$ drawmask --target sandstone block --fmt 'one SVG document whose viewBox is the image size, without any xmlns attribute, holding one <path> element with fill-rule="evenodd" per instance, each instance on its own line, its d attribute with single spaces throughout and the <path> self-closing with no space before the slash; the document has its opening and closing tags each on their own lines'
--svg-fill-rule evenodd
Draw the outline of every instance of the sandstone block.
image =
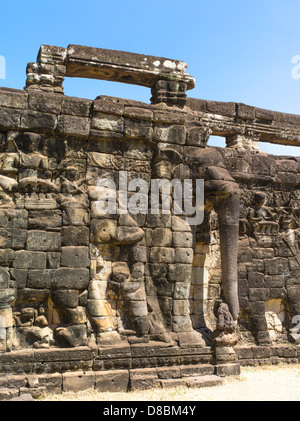
<svg viewBox="0 0 300 421">
<path fill-rule="evenodd" d="M 28 129 L 32 130 L 36 129 L 47 130 L 53 131 L 55 129 L 57 122 L 56 116 L 52 114 L 28 110 L 29 111 L 23 111 L 21 115 L 21 128 L 24 129 Z"/>
<path fill-rule="evenodd" d="M 193 249 L 191 248 L 176 248 L 175 251 L 175 263 L 184 263 L 188 264 L 188 263 L 192 264 L 193 262 Z"/>
<path fill-rule="evenodd" d="M 59 251 L 61 247 L 61 238 L 60 233 L 52 232 L 42 231 L 36 230 L 38 231 L 28 231 L 27 236 L 27 250 L 44 251 Z"/>
<path fill-rule="evenodd" d="M 89 244 L 89 228 L 84 226 L 80 227 L 68 226 L 66 226 L 62 228 L 62 245 L 65 246 L 88 246 Z"/>
<path fill-rule="evenodd" d="M 198 376 L 193 377 L 189 377 L 185 378 L 186 385 L 191 388 L 211 387 L 214 386 L 221 386 L 224 382 L 221 378 L 216 375 L 205 375 L 207 376 L 203 376 L 197 377 Z"/>
<path fill-rule="evenodd" d="M 131 258 L 133 262 L 140 262 L 147 263 L 148 261 L 148 252 L 149 248 L 144 246 L 137 245 L 133 245 L 131 249 Z"/>
<path fill-rule="evenodd" d="M 62 226 L 62 216 L 60 211 L 56 210 L 45 210 L 35 211 L 31 210 L 33 211 L 29 211 L 28 224 L 28 228 L 31 229 L 44 230 L 57 228 Z"/>
<path fill-rule="evenodd" d="M 158 376 L 155 370 L 151 369 L 137 369 L 133 370 L 130 370 L 130 381 L 131 389 L 134 390 L 143 390 L 152 388 L 159 385 L 159 381 Z"/>
<path fill-rule="evenodd" d="M 75 347 L 85 346 L 86 344 L 87 338 L 86 327 L 87 326 L 79 324 L 81 325 L 76 325 L 65 327 L 58 327 L 55 331 L 55 335 L 61 346 L 66 347 L 72 347 L 77 348 Z"/>
<path fill-rule="evenodd" d="M 56 307 L 66 308 L 75 308 L 78 306 L 78 302 L 79 292 L 76 290 L 59 290 L 55 291 L 51 291 L 51 298 L 53 302 Z"/>
<path fill-rule="evenodd" d="M 133 138 L 147 140 L 151 140 L 153 135 L 153 131 L 152 122 L 146 121 L 137 120 L 129 118 L 125 118 L 125 136 L 129 138 Z"/>
<path fill-rule="evenodd" d="M 20 123 L 21 111 L 19 110 L 2 108 L 1 106 L 0 111 L 0 128 L 7 129 L 17 128 L 20 127 Z"/>
<path fill-rule="evenodd" d="M 89 117 L 93 101 L 85 99 L 80 98 L 68 97 L 66 96 L 62 98 L 62 103 L 61 110 L 62 114 L 73 115 L 84 117 Z"/>
<path fill-rule="evenodd" d="M 188 232 L 174 232 L 173 235 L 173 247 L 176 248 L 191 248 L 193 245 L 193 237 L 192 233 Z"/>
<path fill-rule="evenodd" d="M 192 266 L 189 264 L 170 264 L 169 267 L 169 271 L 168 275 L 170 280 L 172 281 L 179 282 L 184 282 L 189 283 L 191 282 L 192 270 Z"/>
<path fill-rule="evenodd" d="M 89 389 L 94 388 L 95 378 L 95 374 L 92 370 L 91 372 L 71 372 L 63 373 L 62 377 L 63 387 L 63 391 L 68 392 L 78 392 L 85 389 Z"/>
<path fill-rule="evenodd" d="M 186 300 L 174 300 L 173 305 L 173 315 L 175 316 L 179 316 L 188 315 L 189 313 L 189 302 Z"/>
<path fill-rule="evenodd" d="M 93 220 L 91 224 L 91 241 L 94 243 L 108 243 L 113 241 L 116 240 L 117 234 L 117 222 L 113 220 Z"/>
<path fill-rule="evenodd" d="M 41 270 L 39 269 L 34 270 L 30 269 L 29 271 L 28 269 L 28 274 L 27 287 L 30 288 L 51 288 L 52 284 L 52 270 L 48 269 Z"/>
<path fill-rule="evenodd" d="M 186 137 L 187 135 L 185 126 L 177 125 L 169 126 L 157 125 L 154 129 L 154 139 L 159 142 L 164 142 L 171 143 L 180 144 L 184 145 L 186 141 Z"/>
<path fill-rule="evenodd" d="M 95 373 L 95 388 L 103 392 L 123 392 L 128 390 L 129 382 L 129 370 L 114 370 L 112 371 L 101 371 Z"/>
<path fill-rule="evenodd" d="M 47 267 L 50 269 L 56 269 L 60 267 L 61 253 L 57 252 L 47 252 Z"/>
<path fill-rule="evenodd" d="M 152 230 L 148 229 L 146 233 L 146 238 L 147 244 L 150 246 L 163 247 L 171 247 L 172 245 L 172 232 L 170 229 L 162 228 L 156 228 Z"/>
<path fill-rule="evenodd" d="M 94 129 L 109 131 L 123 132 L 124 130 L 124 123 L 123 118 L 115 115 L 113 115 L 97 113 L 93 117 L 92 122 L 92 126 L 90 126 Z"/>
<path fill-rule="evenodd" d="M 15 252 L 15 258 L 13 263 L 13 267 L 17 269 L 45 269 L 46 267 L 46 253 L 38 251 L 31 251 L 21 250 Z"/>
<path fill-rule="evenodd" d="M 16 290 L 12 288 L 7 288 L 5 289 L 0 289 L 0 309 L 5 309 L 9 307 L 14 300 L 16 296 Z"/>
<path fill-rule="evenodd" d="M 77 137 L 87 138 L 89 134 L 90 127 L 90 123 L 88 118 L 82 117 L 65 115 L 61 115 L 58 119 L 57 128 L 57 132 L 61 134 L 73 135 Z"/>
<path fill-rule="evenodd" d="M 8 288 L 9 286 L 10 275 L 8 271 L 4 269 L 0 268 L 0 289 Z"/>
<path fill-rule="evenodd" d="M 3 249 L 5 250 L 0 250 L 0 266 L 2 266 L 7 267 L 12 265 L 14 258 L 14 251 L 10 249 Z"/>
<path fill-rule="evenodd" d="M 180 282 L 176 282 L 175 284 L 174 295 L 174 299 L 177 300 L 187 300 L 189 299 L 190 291 L 190 286 L 188 283 Z"/>
<path fill-rule="evenodd" d="M 11 277 L 13 280 L 16 288 L 25 288 L 27 279 L 28 271 L 27 269 L 13 269 L 13 267 L 10 271 Z"/>
<path fill-rule="evenodd" d="M 174 231 L 187 232 L 191 232 L 191 227 L 187 222 L 185 218 L 183 218 L 176 216 L 172 216 L 172 230 Z"/>
<path fill-rule="evenodd" d="M 271 259 L 269 260 L 265 260 L 265 273 L 268 275 L 281 275 L 285 273 L 288 273 L 289 271 L 288 259 L 278 257 L 278 258 Z"/>
<path fill-rule="evenodd" d="M 88 247 L 78 246 L 76 247 L 70 246 L 66 247 L 62 247 L 61 258 L 61 266 L 81 268 L 88 267 L 90 266 L 89 252 L 89 248 Z"/>
<path fill-rule="evenodd" d="M 190 330 L 192 325 L 191 324 L 190 316 L 188 315 L 183 315 L 181 316 L 174 316 L 172 317 L 173 325 L 173 331 L 176 332 L 183 332 L 188 331 Z"/>
<path fill-rule="evenodd" d="M 28 104 L 28 94 L 24 91 L 7 91 L 1 90 L 0 93 L 0 106 L 5 108 L 26 109 Z"/>
<path fill-rule="evenodd" d="M 150 250 L 150 262 L 155 263 L 173 263 L 175 258 L 175 251 L 173 248 L 163 247 L 152 247 Z"/>
<path fill-rule="evenodd" d="M 62 315 L 62 321 L 67 324 L 74 325 L 85 324 L 87 319 L 86 318 L 86 311 L 85 307 L 77 306 L 79 307 L 74 308 L 70 308 L 70 307 L 62 309 L 61 307 L 60 312 Z"/>
<path fill-rule="evenodd" d="M 81 290 L 87 288 L 89 281 L 89 270 L 85 268 L 59 268 L 52 271 L 52 287 L 59 289 L 72 289 Z"/>
<path fill-rule="evenodd" d="M 157 215 L 152 214 L 148 214 L 147 217 L 145 226 L 147 227 L 154 228 L 158 227 L 163 228 L 170 228 L 171 226 L 171 215 L 165 215 L 161 214 Z"/>
<path fill-rule="evenodd" d="M 47 94 L 40 92 L 34 92 L 34 94 L 30 93 L 29 94 L 28 101 L 29 109 L 36 111 L 42 112 L 43 113 L 60 114 L 61 110 L 61 106 L 62 100 L 61 96 L 56 95 L 47 93 Z"/>
</svg>

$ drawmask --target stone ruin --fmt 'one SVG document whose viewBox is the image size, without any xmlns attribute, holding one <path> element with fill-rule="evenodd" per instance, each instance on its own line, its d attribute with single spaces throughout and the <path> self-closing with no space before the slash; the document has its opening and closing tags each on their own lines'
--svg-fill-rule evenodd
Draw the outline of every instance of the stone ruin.
<svg viewBox="0 0 300 421">
<path fill-rule="evenodd" d="M 163 58 L 73 45 L 64 48 L 42 45 L 35 63 L 28 63 L 26 87 L 22 90 L 0 88 L 0 384 L 0 399 L 7 399 L 25 392 L 38 394 L 45 391 L 79 390 L 90 386 L 103 391 L 113 391 L 164 386 L 217 384 L 225 375 L 239 375 L 241 365 L 300 361 L 299 335 L 295 321 L 300 312 L 300 236 L 299 215 L 300 193 L 300 158 L 269 155 L 259 150 L 258 142 L 300 146 L 300 116 L 265 110 L 239 103 L 214 102 L 186 97 L 186 91 L 195 87 L 195 79 L 186 73 L 187 66 L 184 62 Z M 121 195 L 120 172 L 126 172 L 129 181 L 143 179 L 149 188 L 152 179 L 204 180 L 204 222 L 197 225 L 188 224 L 186 214 L 148 212 L 123 214 L 117 211 L 122 207 L 118 198 L 115 213 L 104 215 L 99 207 L 99 178 L 115 182 L 117 198 Z M 151 88 L 151 104 L 99 95 L 94 101 L 64 96 L 63 83 L 65 77 L 91 78 L 134 84 Z M 227 148 L 206 146 L 211 135 L 225 137 Z M 148 195 L 140 193 L 139 198 L 149 208 Z"/>
</svg>

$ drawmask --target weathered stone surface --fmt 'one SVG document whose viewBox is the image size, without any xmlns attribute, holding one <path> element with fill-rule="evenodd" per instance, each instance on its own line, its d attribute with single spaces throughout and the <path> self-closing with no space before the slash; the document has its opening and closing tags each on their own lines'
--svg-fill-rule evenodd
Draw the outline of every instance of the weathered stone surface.
<svg viewBox="0 0 300 421">
<path fill-rule="evenodd" d="M 89 389 L 94 388 L 95 377 L 95 373 L 93 372 L 71 372 L 69 373 L 63 373 L 62 377 L 63 385 L 63 391 L 68 392 L 77 392 L 85 389 Z"/>
<path fill-rule="evenodd" d="M 146 240 L 148 245 L 150 246 L 167 247 L 171 247 L 172 245 L 172 232 L 170 229 L 160 228 L 159 228 L 152 229 L 148 229 L 146 232 Z"/>
<path fill-rule="evenodd" d="M 191 248 L 176 248 L 175 251 L 175 260 L 174 258 L 175 263 L 182 263 L 184 264 L 193 263 L 193 249 Z"/>
<path fill-rule="evenodd" d="M 27 108 L 28 98 L 28 96 L 26 92 L 19 90 L 1 89 L 0 96 L 0 106 L 6 108 L 24 109 Z"/>
<path fill-rule="evenodd" d="M 108 220 L 93 220 L 91 226 L 91 241 L 94 243 L 107 243 L 111 242 L 115 240 L 117 235 L 117 225 L 116 221 Z"/>
<path fill-rule="evenodd" d="M 173 248 L 163 247 L 152 247 L 150 251 L 150 262 L 155 263 L 173 263 L 175 259 L 175 251 Z"/>
<path fill-rule="evenodd" d="M 62 228 L 62 245 L 65 246 L 88 246 L 89 244 L 89 228 L 87 227 L 82 227 L 66 226 Z"/>
<path fill-rule="evenodd" d="M 21 288 L 26 287 L 26 283 L 27 279 L 28 271 L 27 269 L 12 269 L 10 270 L 11 278 L 14 282 L 15 287 L 17 288 Z"/>
<path fill-rule="evenodd" d="M 130 375 L 130 389 L 133 390 L 144 390 L 149 389 L 155 387 L 159 385 L 159 381 L 158 376 L 155 370 L 151 369 L 134 369 L 136 370 L 131 370 L 129 371 Z"/>
<path fill-rule="evenodd" d="M 168 275 L 170 280 L 172 281 L 185 282 L 190 282 L 192 274 L 192 269 L 191 265 L 185 264 L 170 264 L 169 267 L 169 271 Z"/>
<path fill-rule="evenodd" d="M 9 286 L 10 275 L 8 271 L 0 268 L 0 289 L 8 288 Z"/>
<path fill-rule="evenodd" d="M 87 334 L 85 326 L 81 324 L 77 325 L 74 325 L 66 327 L 60 327 L 56 328 L 55 333 L 55 335 L 59 343 L 64 347 L 78 347 L 86 345 L 87 339 Z"/>
<path fill-rule="evenodd" d="M 58 118 L 57 127 L 57 132 L 60 134 L 73 135 L 78 136 L 83 138 L 87 138 L 89 134 L 90 126 L 90 122 L 88 118 L 80 117 L 76 116 L 62 115 Z"/>
<path fill-rule="evenodd" d="M 206 387 L 219 386 L 224 384 L 224 382 L 221 378 L 216 375 L 205 375 L 207 376 L 196 377 L 198 376 L 192 377 L 188 377 L 184 379 L 187 386 L 191 388 L 197 388 Z"/>
<path fill-rule="evenodd" d="M 216 368 L 216 372 L 217 376 L 220 376 L 221 378 L 227 376 L 239 376 L 241 373 L 239 364 L 218 364 Z"/>
<path fill-rule="evenodd" d="M 28 275 L 27 286 L 30 288 L 51 288 L 52 284 L 52 270 L 48 269 L 29 269 L 28 271 Z M 26 272 L 26 276 L 27 278 L 27 274 Z"/>
<path fill-rule="evenodd" d="M 81 290 L 87 288 L 89 280 L 89 270 L 85 268 L 59 268 L 52 271 L 52 287 L 59 289 L 74 289 Z"/>
<path fill-rule="evenodd" d="M 69 246 L 71 247 L 62 247 L 61 258 L 61 266 L 84 268 L 85 267 L 89 267 L 90 265 L 89 255 L 89 251 L 88 247 L 75 247 Z"/>
<path fill-rule="evenodd" d="M 20 127 L 20 123 L 21 111 L 13 109 L 8 109 L 0 107 L 0 128 L 7 129 L 5 130 L 12 128 Z"/>
<path fill-rule="evenodd" d="M 78 307 L 78 303 L 79 293 L 77 290 L 60 290 L 56 291 L 51 292 L 51 298 L 53 302 L 56 307 L 67 308 L 74 308 Z"/>
<path fill-rule="evenodd" d="M 50 229 L 54 229 L 60 227 L 62 224 L 62 219 L 61 212 L 59 211 L 53 211 L 55 210 L 50 211 L 44 210 L 45 211 L 39 210 L 41 211 L 31 211 L 29 212 L 28 221 L 28 228 L 30 229 L 45 230 Z"/>
<path fill-rule="evenodd" d="M 178 144 L 185 144 L 186 140 L 186 128 L 183 126 L 176 125 L 172 126 L 169 125 L 165 127 L 161 126 L 156 126 L 154 130 L 154 139 L 159 142 L 173 143 Z"/>
<path fill-rule="evenodd" d="M 61 238 L 59 233 L 55 233 L 43 231 L 28 231 L 27 236 L 27 250 L 44 251 L 59 251 L 61 247 Z"/>
<path fill-rule="evenodd" d="M 38 251 L 31 251 L 21 250 L 15 252 L 15 257 L 13 265 L 14 268 L 19 269 L 45 269 L 46 267 L 46 253 Z"/>
<path fill-rule="evenodd" d="M 6 326 L 0 341 L 0 370 L 31 373 L 33 369 L 40 373 L 94 368 L 98 370 L 123 369 L 124 390 L 129 369 L 168 366 L 160 378 L 157 371 L 140 373 L 141 386 L 183 381 L 169 367 L 189 364 L 190 369 L 204 360 L 210 368 L 214 354 L 218 363 L 216 371 L 220 376 L 239 373 L 233 352 L 229 352 L 225 322 L 215 317 L 217 305 L 222 301 L 228 303 L 233 320 L 239 320 L 239 344 L 249 343 L 254 349 L 242 351 L 240 358 L 245 363 L 297 359 L 296 351 L 278 349 L 271 343 L 285 343 L 293 340 L 286 328 L 293 315 L 299 314 L 299 194 L 300 166 L 297 158 L 262 154 L 257 147 L 260 140 L 299 146 L 300 117 L 259 109 L 244 104 L 188 99 L 185 93 L 194 83 L 181 62 L 163 59 L 77 46 L 65 48 L 42 46 L 36 62 L 28 64 L 26 91 L 0 89 L 0 175 L 1 198 L 0 221 L 0 315 Z M 185 214 L 150 214 L 120 215 L 116 213 L 120 208 L 120 172 L 127 170 L 128 181 L 144 179 L 149 187 L 152 178 L 187 180 L 204 177 L 206 205 L 203 225 L 192 226 L 187 223 Z M 117 98 L 101 96 L 94 101 L 63 96 L 63 77 L 77 75 L 142 84 L 151 88 L 152 104 Z M 70 348 L 88 344 L 99 357 L 95 363 L 89 358 L 57 356 L 53 362 L 52 348 L 43 350 L 51 361 L 38 361 L 40 350 L 35 346 L 52 347 L 51 341 L 44 342 L 41 325 L 55 335 L 55 346 Z M 116 211 L 104 217 L 98 205 L 100 179 L 113 180 L 109 190 L 116 190 Z M 14 336 L 14 347 L 33 347 L 36 360 L 1 360 L 11 349 Z M 208 328 L 219 331 L 220 347 L 213 353 L 203 351 Z M 211 134 L 226 138 L 226 148 L 206 147 Z M 130 349 L 125 356 L 116 356 L 111 349 L 112 343 L 120 342 Z M 99 373 L 99 384 L 114 391 L 113 382 Z M 104 344 L 108 346 L 111 357 L 99 350 Z M 140 200 L 149 200 L 148 190 L 140 195 Z M 208 369 L 203 371 L 196 367 L 197 374 L 213 374 Z M 185 376 L 195 374 L 184 367 Z M 38 342 L 29 341 L 29 331 Z M 131 199 L 136 192 L 130 191 L 127 197 Z M 19 322 L 14 328 L 13 317 Z M 176 354 L 173 340 L 178 344 Z M 31 386 L 37 389 L 46 385 Z M 142 375 L 147 375 L 143 385 Z"/>
<path fill-rule="evenodd" d="M 0 265 L 5 267 L 9 266 L 13 263 L 14 257 L 14 251 L 10 249 L 3 249 L 5 250 L 0 250 Z"/>
<path fill-rule="evenodd" d="M 47 252 L 47 267 L 50 269 L 56 269 L 60 267 L 61 255 L 61 253 L 57 252 Z"/>
<path fill-rule="evenodd" d="M 12 303 L 16 297 L 16 290 L 12 288 L 6 288 L 4 289 L 0 289 L 0 309 L 4 309 L 9 308 Z"/>
<path fill-rule="evenodd" d="M 21 114 L 21 121 L 20 125 L 22 129 L 31 129 L 29 130 L 36 129 L 42 130 L 53 131 L 56 127 L 57 121 L 56 116 L 48 113 L 39 112 L 35 111 L 27 110 L 28 111 L 23 111 Z"/>
<path fill-rule="evenodd" d="M 189 248 L 193 246 L 193 238 L 192 233 L 184 232 L 183 233 L 179 232 L 174 232 L 173 235 L 173 246 L 176 248 L 185 248 L 183 247 Z"/>
<path fill-rule="evenodd" d="M 125 370 L 115 370 L 111 371 L 101 371 L 95 373 L 95 388 L 103 392 L 123 392 L 128 390 L 129 378 L 129 371 Z"/>
</svg>

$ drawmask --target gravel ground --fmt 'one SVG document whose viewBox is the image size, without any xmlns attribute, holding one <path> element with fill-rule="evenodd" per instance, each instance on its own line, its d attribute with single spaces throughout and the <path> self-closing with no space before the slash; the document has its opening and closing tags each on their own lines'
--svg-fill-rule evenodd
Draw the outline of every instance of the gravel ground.
<svg viewBox="0 0 300 421">
<path fill-rule="evenodd" d="M 252 368 L 243 366 L 241 378 L 227 378 L 224 385 L 209 388 L 193 389 L 182 387 L 171 389 L 156 389 L 144 391 L 117 393 L 103 393 L 93 390 L 84 391 L 77 393 L 66 392 L 59 395 L 49 395 L 39 398 L 39 400 L 48 401 L 105 401 L 109 402 L 114 401 L 300 401 L 300 365 L 290 365 L 286 366 L 269 366 Z"/>
</svg>

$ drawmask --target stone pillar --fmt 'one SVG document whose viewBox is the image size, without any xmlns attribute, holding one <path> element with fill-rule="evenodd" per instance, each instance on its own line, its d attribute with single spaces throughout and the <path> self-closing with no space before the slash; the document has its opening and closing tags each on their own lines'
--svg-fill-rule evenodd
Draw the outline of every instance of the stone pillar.
<svg viewBox="0 0 300 421">
<path fill-rule="evenodd" d="M 152 96 L 151 101 L 152 104 L 156 104 L 164 102 L 169 105 L 173 105 L 184 106 L 186 103 L 187 94 L 185 93 L 187 89 L 187 84 L 183 82 L 163 80 L 158 80 L 155 84 L 151 89 Z"/>
<path fill-rule="evenodd" d="M 226 137 L 226 143 L 227 147 L 240 150 L 249 151 L 254 151 L 260 152 L 260 150 L 258 144 L 259 138 L 259 134 L 247 131 L 245 134 L 236 134 Z"/>
<path fill-rule="evenodd" d="M 63 94 L 63 88 L 62 86 L 66 72 L 66 63 L 67 49 L 59 47 L 42 45 L 39 52 L 36 63 L 28 63 L 26 71 L 27 77 L 25 89 L 28 91 L 31 90 L 39 90 L 47 92 L 58 93 Z"/>
</svg>

